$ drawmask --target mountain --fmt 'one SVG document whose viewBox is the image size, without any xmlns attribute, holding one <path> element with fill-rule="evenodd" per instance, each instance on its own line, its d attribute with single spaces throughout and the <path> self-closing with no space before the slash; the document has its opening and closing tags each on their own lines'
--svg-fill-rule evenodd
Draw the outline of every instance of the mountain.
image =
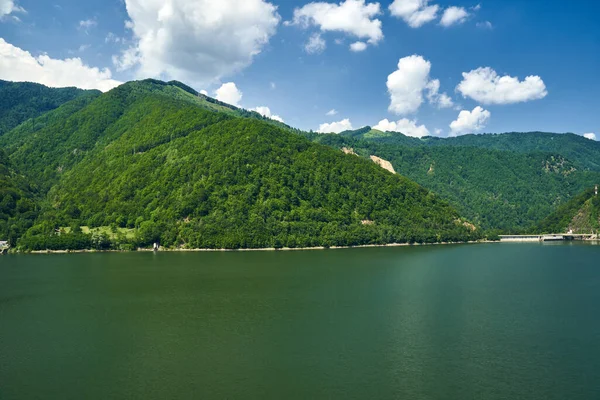
<svg viewBox="0 0 600 400">
<path fill-rule="evenodd" d="M 18 244 L 24 249 L 148 246 L 157 241 L 167 247 L 220 248 L 301 247 L 471 240 L 481 236 L 444 201 L 408 179 L 385 171 L 369 161 L 310 141 L 295 133 L 293 129 L 254 113 L 227 106 L 201 95 L 181 84 L 149 80 L 128 83 L 92 99 L 76 99 L 7 133 L 0 140 L 15 167 L 27 175 L 43 196 L 40 217 Z M 103 237 L 86 236 L 87 228 Z"/>
<path fill-rule="evenodd" d="M 5 152 L 0 148 L 0 239 L 9 241 L 14 246 L 17 240 L 25 231 L 31 227 L 38 214 L 38 208 L 34 198 L 33 190 L 28 184 L 25 178 L 17 173 L 13 168 Z"/>
<path fill-rule="evenodd" d="M 596 193 L 595 188 L 591 188 L 576 196 L 547 217 L 536 227 L 535 231 L 542 233 L 564 233 L 571 230 L 576 234 L 597 234 L 600 230 L 600 198 Z"/>
<path fill-rule="evenodd" d="M 562 134 L 538 132 L 523 133 L 519 132 L 514 133 L 466 135 L 453 138 L 442 139 L 438 138 L 426 138 L 425 142 L 430 145 L 439 146 L 450 146 L 473 147 L 514 152 L 523 154 L 528 153 L 546 153 L 559 154 L 572 162 L 581 169 L 600 171 L 600 143 L 571 133 Z"/>
<path fill-rule="evenodd" d="M 426 187 L 450 202 L 464 216 L 485 229 L 497 229 L 507 232 L 517 232 L 525 230 L 537 223 L 581 191 L 600 181 L 600 172 L 594 168 L 598 143 L 574 135 L 538 134 L 468 135 L 464 137 L 442 139 L 432 138 L 412 138 L 399 133 L 381 132 L 367 127 L 361 130 L 345 132 L 339 135 L 311 135 L 310 140 L 340 149 L 345 147 L 366 158 L 376 156 L 391 162 L 397 172 Z M 503 146 L 493 144 L 510 143 Z M 576 161 L 571 160 L 568 155 L 573 156 Z M 520 144 L 524 147 L 516 151 Z M 554 143 L 562 143 L 559 147 Z"/>
<path fill-rule="evenodd" d="M 63 104 L 82 96 L 91 96 L 98 95 L 100 91 L 90 91 L 74 88 L 49 88 L 43 85 L 26 82 L 9 82 L 0 80 L 0 137 L 4 134 L 29 119 L 37 117 L 47 112 L 57 108 Z"/>
</svg>

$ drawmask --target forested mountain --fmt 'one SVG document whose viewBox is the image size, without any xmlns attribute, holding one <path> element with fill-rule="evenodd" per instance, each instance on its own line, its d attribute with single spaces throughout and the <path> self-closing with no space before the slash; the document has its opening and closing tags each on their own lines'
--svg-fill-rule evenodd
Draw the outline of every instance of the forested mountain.
<svg viewBox="0 0 600 400">
<path fill-rule="evenodd" d="M 65 103 L 82 96 L 99 95 L 100 91 L 90 91 L 74 88 L 49 88 L 40 84 L 25 82 L 9 82 L 0 80 L 0 136 L 27 120 L 31 118 L 37 117 L 60 106 Z"/>
<path fill-rule="evenodd" d="M 408 242 L 464 241 L 481 237 L 446 202 L 406 178 L 386 172 L 371 162 L 309 141 L 286 128 L 252 113 L 222 105 L 197 94 L 181 84 L 143 81 L 128 83 L 90 100 L 77 99 L 6 134 L 0 141 L 6 148 L 14 165 L 45 193 L 40 218 L 18 244 L 25 249 L 142 246 L 158 241 L 168 247 L 213 248 L 302 247 Z M 93 228 L 110 227 L 112 241 L 83 234 L 80 226 Z"/>
<path fill-rule="evenodd" d="M 589 189 L 576 196 L 542 221 L 534 230 L 541 233 L 564 233 L 571 230 L 577 234 L 589 234 L 593 233 L 597 234 L 600 230 L 600 197 L 595 194 L 594 187 Z"/>
<path fill-rule="evenodd" d="M 512 152 L 523 154 L 540 153 L 559 154 L 572 162 L 581 169 L 600 171 L 600 142 L 591 140 L 571 133 L 562 134 L 539 132 L 517 132 L 498 134 L 472 134 L 445 138 L 431 137 L 417 138 L 409 137 L 397 132 L 383 132 L 366 127 L 355 131 L 342 132 L 341 136 L 354 139 L 362 139 L 375 143 L 398 145 L 413 147 L 432 146 L 441 147 L 471 147 Z"/>
<path fill-rule="evenodd" d="M 39 107 L 21 124 L 0 137 L 0 145 L 7 153 L 2 155 L 2 217 L 0 233 L 13 241 L 36 221 L 20 243 L 25 249 L 146 246 L 155 241 L 170 246 L 222 248 L 339 245 L 398 242 L 464 240 L 481 237 L 482 229 L 472 232 L 467 220 L 487 231 L 520 232 L 556 226 L 556 216 L 537 224 L 561 206 L 574 207 L 568 200 L 600 181 L 600 144 L 572 134 L 516 133 L 497 135 L 470 135 L 454 138 L 412 138 L 398 133 L 377 131 L 368 127 L 335 135 L 300 131 L 251 111 L 240 109 L 203 95 L 182 83 L 147 80 L 125 84 L 107 93 L 69 89 L 50 89 L 31 84 L 12 84 L 56 100 L 46 113 Z M 37 104 L 33 95 L 24 94 L 17 103 L 0 104 L 0 115 L 8 115 L 16 104 Z M 391 175 L 370 161 L 372 155 L 391 162 L 398 175 Z M 341 148 L 355 155 L 342 155 Z"/>
<path fill-rule="evenodd" d="M 505 232 L 517 232 L 525 230 L 544 218 L 559 206 L 586 188 L 600 181 L 600 173 L 593 166 L 600 158 L 594 158 L 598 143 L 573 135 L 543 134 L 511 134 L 482 136 L 470 135 L 463 137 L 443 139 L 426 138 L 422 139 L 408 137 L 399 133 L 381 132 L 367 128 L 357 131 L 344 132 L 340 135 L 309 135 L 311 140 L 338 148 L 352 148 L 354 152 L 365 157 L 375 155 L 391 162 L 397 172 L 413 180 L 445 198 L 465 216 L 486 229 L 499 229 Z M 487 143 L 512 143 L 513 137 L 515 142 L 535 150 L 530 152 L 495 149 L 491 146 L 473 146 L 472 142 Z M 565 155 L 578 151 L 581 155 L 575 163 Z M 553 142 L 564 144 L 555 148 Z M 531 144 L 526 146 L 525 139 Z M 505 146 L 512 148 L 518 145 Z"/>
<path fill-rule="evenodd" d="M 0 147 L 0 240 L 7 240 L 14 246 L 17 240 L 26 230 L 30 228 L 37 217 L 38 208 L 34 200 L 33 191 L 24 177 L 16 173 L 11 164 L 5 152 Z"/>
</svg>

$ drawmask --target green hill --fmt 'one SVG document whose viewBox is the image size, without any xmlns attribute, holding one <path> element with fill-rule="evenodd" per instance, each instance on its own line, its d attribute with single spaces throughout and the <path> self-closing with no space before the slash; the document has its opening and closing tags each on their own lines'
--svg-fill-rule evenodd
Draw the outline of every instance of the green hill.
<svg viewBox="0 0 600 400">
<path fill-rule="evenodd" d="M 576 196 L 542 221 L 534 230 L 537 233 L 563 233 L 571 230 L 576 234 L 597 234 L 600 230 L 600 197 L 596 195 L 594 188 L 591 188 Z"/>
<path fill-rule="evenodd" d="M 33 195 L 33 190 L 28 184 L 25 178 L 17 173 L 13 168 L 5 152 L 0 147 L 0 239 L 9 241 L 14 246 L 18 237 L 31 227 L 38 214 L 38 208 Z"/>
<path fill-rule="evenodd" d="M 63 104 L 82 96 L 97 95 L 101 92 L 95 91 L 88 91 L 75 88 L 63 88 L 57 89 L 38 84 L 25 82 L 9 82 L 0 80 L 0 137 L 4 134 L 29 119 L 37 117 L 47 112 L 57 108 Z"/>
<path fill-rule="evenodd" d="M 422 139 L 412 138 L 398 133 L 380 132 L 367 127 L 359 131 L 345 132 L 340 135 L 311 135 L 311 140 L 337 148 L 352 148 L 354 152 L 366 158 L 375 155 L 391 162 L 397 172 L 426 187 L 450 202 L 463 215 L 485 229 L 499 229 L 505 232 L 519 232 L 531 227 L 581 191 L 600 181 L 600 173 L 591 167 L 599 158 L 595 158 L 597 143 L 574 135 L 540 134 L 469 135 L 465 137 L 442 139 L 426 138 Z M 517 145 L 505 146 L 511 149 L 496 149 L 491 146 L 474 146 L 472 142 L 487 143 L 513 143 L 523 143 L 524 138 L 529 138 L 531 143 L 538 142 L 537 146 L 529 145 L 530 152 L 513 150 Z M 583 155 L 575 162 L 566 156 L 574 151 Z M 554 147 L 554 141 L 571 143 L 568 145 Z"/>
<path fill-rule="evenodd" d="M 40 218 L 19 243 L 25 249 L 147 246 L 157 241 L 168 247 L 220 248 L 301 247 L 374 244 L 401 242 L 463 241 L 479 237 L 446 202 L 406 178 L 388 173 L 370 162 L 309 141 L 274 122 L 198 95 L 181 84 L 144 81 L 126 84 L 86 102 L 76 100 L 10 132 L 0 139 L 10 155 L 12 163 L 45 193 Z M 101 229 L 103 237 L 92 237 L 79 230 L 83 226 Z"/>
</svg>

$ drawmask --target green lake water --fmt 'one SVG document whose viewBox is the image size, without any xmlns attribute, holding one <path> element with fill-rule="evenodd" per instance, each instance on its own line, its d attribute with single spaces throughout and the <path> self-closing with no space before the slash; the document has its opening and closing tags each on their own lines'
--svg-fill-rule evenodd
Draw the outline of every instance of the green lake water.
<svg viewBox="0 0 600 400">
<path fill-rule="evenodd" d="M 468 245 L 283 252 L 74 254 L 70 255 L 13 255 L 0 257 L 0 399 L 398 399 L 417 400 L 426 399 L 589 400 L 600 399 L 600 246 L 589 244 L 486 244 Z"/>
</svg>

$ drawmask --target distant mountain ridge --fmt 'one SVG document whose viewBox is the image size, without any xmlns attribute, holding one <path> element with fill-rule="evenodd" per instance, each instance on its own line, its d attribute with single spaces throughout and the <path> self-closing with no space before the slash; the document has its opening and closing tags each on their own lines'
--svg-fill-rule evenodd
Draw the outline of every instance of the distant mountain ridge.
<svg viewBox="0 0 600 400">
<path fill-rule="evenodd" d="M 63 104 L 82 96 L 99 94 L 99 91 L 92 91 L 75 88 L 49 88 L 40 84 L 25 82 L 11 82 L 0 80 L 0 137 L 4 134 L 29 119 L 37 117 L 47 112 L 57 108 Z"/>
<path fill-rule="evenodd" d="M 600 170 L 595 166 L 600 158 L 600 144 L 576 135 L 537 133 L 489 135 L 467 135 L 455 138 L 439 138 L 427 137 L 420 139 L 393 132 L 382 132 L 366 127 L 355 131 L 347 131 L 340 134 L 306 134 L 311 140 L 340 149 L 351 149 L 360 156 L 367 158 L 375 156 L 391 162 L 396 172 L 413 180 L 443 197 L 456 207 L 465 216 L 486 229 L 498 229 L 504 232 L 517 233 L 528 229 L 571 198 L 600 180 Z M 513 150 L 522 145 L 520 151 Z M 515 144 L 510 144 L 514 137 Z"/>
</svg>

